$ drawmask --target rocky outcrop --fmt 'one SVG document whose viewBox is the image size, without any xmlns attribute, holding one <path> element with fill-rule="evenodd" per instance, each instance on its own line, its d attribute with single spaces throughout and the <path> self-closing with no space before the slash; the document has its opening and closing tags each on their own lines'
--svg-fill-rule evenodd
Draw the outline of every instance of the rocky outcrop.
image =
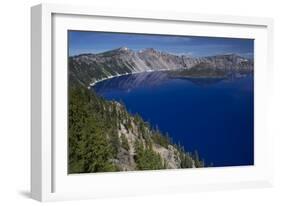
<svg viewBox="0 0 281 206">
<path fill-rule="evenodd" d="M 141 119 L 137 120 L 138 119 L 125 112 L 124 114 L 124 107 L 117 102 L 115 102 L 116 106 L 118 107 L 117 112 L 121 114 L 123 120 L 118 122 L 118 137 L 121 144 L 118 150 L 117 158 L 112 160 L 118 166 L 120 171 L 128 171 L 137 170 L 136 156 L 138 155 L 136 149 L 136 143 L 139 142 L 143 145 L 144 149 L 150 149 L 159 156 L 165 169 L 171 169 L 182 168 L 182 157 L 190 157 L 189 159 L 191 167 L 195 167 L 194 160 L 184 151 L 182 151 L 170 142 L 165 145 L 161 145 L 156 141 L 153 138 L 155 131 L 152 131 Z M 125 140 L 128 144 L 128 146 L 124 148 L 121 143 Z M 160 140 L 164 138 L 163 136 L 159 136 Z"/>
</svg>

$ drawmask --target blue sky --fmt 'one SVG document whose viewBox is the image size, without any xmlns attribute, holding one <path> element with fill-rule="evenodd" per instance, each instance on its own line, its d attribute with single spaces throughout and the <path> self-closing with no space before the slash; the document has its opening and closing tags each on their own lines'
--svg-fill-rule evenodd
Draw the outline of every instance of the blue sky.
<svg viewBox="0 0 281 206">
<path fill-rule="evenodd" d="M 215 37 L 206 37 L 184 36 L 153 35 L 136 34 L 114 33 L 85 31 L 69 31 L 68 39 L 69 43 L 69 55 L 71 56 L 84 53 L 99 53 L 121 47 L 127 47 L 136 51 L 146 48 L 151 48 L 179 55 L 189 55 L 198 57 L 201 56 L 210 56 L 220 54 L 235 53 L 248 58 L 253 58 L 254 40 L 248 39 L 223 38 Z"/>
</svg>

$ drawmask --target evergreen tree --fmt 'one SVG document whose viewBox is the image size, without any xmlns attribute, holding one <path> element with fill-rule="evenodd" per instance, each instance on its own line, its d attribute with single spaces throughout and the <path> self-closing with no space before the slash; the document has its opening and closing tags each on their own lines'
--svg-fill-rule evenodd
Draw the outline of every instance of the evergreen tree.
<svg viewBox="0 0 281 206">
<path fill-rule="evenodd" d="M 129 151 L 130 148 L 129 145 L 128 141 L 124 134 L 121 134 L 121 138 L 120 136 L 121 140 L 122 147 L 126 150 Z"/>
<path fill-rule="evenodd" d="M 195 167 L 199 168 L 200 167 L 204 167 L 204 161 L 201 161 L 197 150 L 195 150 L 193 160 L 194 158 L 194 161 Z"/>
<path fill-rule="evenodd" d="M 130 146 L 127 137 L 123 134 L 119 137 L 118 133 L 121 129 L 121 126 L 124 125 L 128 132 L 132 132 L 137 135 L 139 139 L 134 142 L 136 170 L 144 170 L 163 169 L 168 167 L 168 163 L 162 158 L 160 154 L 154 151 L 154 147 L 157 144 L 168 149 L 170 145 L 176 148 L 175 157 L 180 163 L 180 168 L 188 168 L 193 166 L 200 167 L 204 167 L 204 161 L 200 159 L 197 151 L 192 155 L 186 152 L 182 146 L 173 144 L 168 134 L 164 135 L 156 126 L 156 129 L 151 129 L 149 123 L 144 121 L 138 114 L 132 115 L 128 113 L 124 105 L 120 107 L 116 102 L 108 101 L 83 87 L 77 86 L 71 86 L 69 91 L 68 124 L 68 173 L 75 173 L 118 171 L 118 161 L 116 161 L 121 147 L 129 152 Z"/>
<path fill-rule="evenodd" d="M 135 149 L 136 155 L 135 159 L 137 166 L 138 169 L 141 170 L 150 170 L 163 169 L 165 168 L 165 164 L 160 155 L 160 154 L 157 153 L 153 151 L 151 147 L 145 148 L 142 142 L 138 140 L 135 143 Z"/>
</svg>

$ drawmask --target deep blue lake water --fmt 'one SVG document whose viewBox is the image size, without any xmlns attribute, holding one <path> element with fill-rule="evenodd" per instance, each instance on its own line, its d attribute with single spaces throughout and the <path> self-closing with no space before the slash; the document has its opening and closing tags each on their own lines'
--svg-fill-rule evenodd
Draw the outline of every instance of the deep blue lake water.
<svg viewBox="0 0 281 206">
<path fill-rule="evenodd" d="M 154 127 L 158 126 L 159 130 L 170 135 L 175 143 L 179 143 L 184 146 L 185 150 L 193 152 L 197 150 L 200 156 L 204 160 L 207 165 L 213 164 L 213 166 L 229 166 L 250 165 L 254 165 L 254 132 L 253 77 L 249 76 L 241 78 L 217 79 L 208 78 L 194 79 L 170 78 L 163 72 L 152 72 L 150 73 L 135 74 L 118 77 L 103 81 L 95 85 L 93 89 L 99 94 L 109 100 L 122 100 L 130 113 L 138 113 Z"/>
</svg>

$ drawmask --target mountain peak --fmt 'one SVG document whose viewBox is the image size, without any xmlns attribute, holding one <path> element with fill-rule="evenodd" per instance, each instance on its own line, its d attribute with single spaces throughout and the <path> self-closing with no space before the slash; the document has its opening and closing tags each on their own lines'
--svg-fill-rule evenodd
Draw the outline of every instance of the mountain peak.
<svg viewBox="0 0 281 206">
<path fill-rule="evenodd" d="M 127 47 L 124 46 L 117 49 L 119 51 L 127 51 L 131 50 Z"/>
</svg>

